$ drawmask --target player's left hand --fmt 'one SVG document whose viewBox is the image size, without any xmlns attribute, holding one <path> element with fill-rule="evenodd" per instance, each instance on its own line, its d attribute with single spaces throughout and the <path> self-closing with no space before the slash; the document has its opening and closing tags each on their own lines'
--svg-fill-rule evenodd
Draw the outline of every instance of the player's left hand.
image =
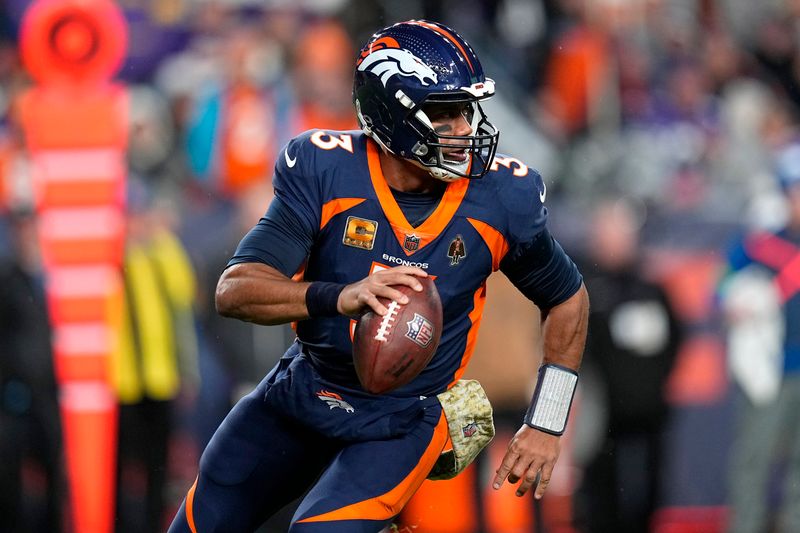
<svg viewBox="0 0 800 533">
<path fill-rule="evenodd" d="M 560 437 L 543 432 L 525 425 L 523 425 L 510 442 L 506 453 L 493 481 L 493 489 L 498 490 L 506 479 L 513 484 L 523 480 L 516 492 L 516 496 L 523 496 L 533 485 L 537 479 L 537 475 L 541 473 L 535 492 L 535 499 L 542 498 L 549 484 L 555 464 L 560 452 Z"/>
</svg>

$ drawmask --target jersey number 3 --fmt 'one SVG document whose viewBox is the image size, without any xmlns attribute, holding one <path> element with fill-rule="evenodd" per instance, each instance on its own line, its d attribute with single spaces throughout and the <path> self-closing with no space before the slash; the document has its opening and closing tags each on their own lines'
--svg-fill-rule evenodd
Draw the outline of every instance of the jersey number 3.
<svg viewBox="0 0 800 533">
<path fill-rule="evenodd" d="M 339 134 L 338 136 L 334 136 L 324 131 L 318 131 L 311 135 L 310 139 L 313 144 L 318 147 L 325 150 L 331 150 L 337 148 L 341 148 L 353 154 L 353 149 L 352 136 L 348 134 Z"/>
<path fill-rule="evenodd" d="M 528 166 L 518 159 L 513 157 L 502 157 L 496 156 L 493 161 L 490 170 L 495 171 L 499 170 L 499 164 L 511 170 L 513 164 L 513 175 L 516 177 L 523 177 L 527 175 L 529 170 Z"/>
</svg>

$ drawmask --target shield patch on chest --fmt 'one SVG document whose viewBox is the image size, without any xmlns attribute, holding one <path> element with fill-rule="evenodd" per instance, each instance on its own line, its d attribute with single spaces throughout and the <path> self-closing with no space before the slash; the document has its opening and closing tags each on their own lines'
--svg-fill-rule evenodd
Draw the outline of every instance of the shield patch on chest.
<svg viewBox="0 0 800 533">
<path fill-rule="evenodd" d="M 404 249 L 410 252 L 413 252 L 419 249 L 420 241 L 420 237 L 413 234 L 409 235 L 406 235 L 403 245 Z"/>
</svg>

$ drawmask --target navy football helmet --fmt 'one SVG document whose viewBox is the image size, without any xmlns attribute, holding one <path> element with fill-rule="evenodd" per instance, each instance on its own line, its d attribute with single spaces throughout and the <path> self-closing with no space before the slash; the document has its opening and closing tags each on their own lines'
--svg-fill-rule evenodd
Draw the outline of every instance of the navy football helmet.
<svg viewBox="0 0 800 533">
<path fill-rule="evenodd" d="M 494 95 L 494 81 L 485 77 L 479 60 L 468 43 L 454 31 L 439 23 L 411 19 L 376 32 L 361 51 L 356 65 L 353 96 L 359 123 L 364 132 L 388 151 L 427 169 L 434 177 L 446 181 L 452 181 L 463 177 L 480 179 L 488 170 L 496 151 L 499 132 L 488 120 L 479 102 Z M 472 132 L 468 135 L 448 135 L 434 131 L 431 119 L 425 111 L 433 106 L 455 109 L 469 122 Z M 454 149 L 462 153 L 454 156 Z"/>
</svg>

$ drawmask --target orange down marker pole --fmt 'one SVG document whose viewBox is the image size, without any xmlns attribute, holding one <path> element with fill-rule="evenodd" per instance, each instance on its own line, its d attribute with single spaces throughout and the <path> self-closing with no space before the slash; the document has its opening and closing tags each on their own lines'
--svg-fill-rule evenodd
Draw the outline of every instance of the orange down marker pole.
<svg viewBox="0 0 800 533">
<path fill-rule="evenodd" d="M 113 530 L 115 495 L 117 404 L 109 379 L 110 358 L 114 348 L 122 301 L 121 269 L 124 243 L 125 155 L 128 105 L 125 88 L 110 81 L 125 55 L 127 29 L 122 14 L 111 0 L 35 0 L 26 13 L 22 24 L 21 46 L 24 63 L 37 85 L 24 94 L 21 103 L 23 124 L 31 162 L 50 317 L 54 332 L 55 373 L 60 387 L 60 401 L 74 531 L 85 533 L 107 533 Z"/>
</svg>

